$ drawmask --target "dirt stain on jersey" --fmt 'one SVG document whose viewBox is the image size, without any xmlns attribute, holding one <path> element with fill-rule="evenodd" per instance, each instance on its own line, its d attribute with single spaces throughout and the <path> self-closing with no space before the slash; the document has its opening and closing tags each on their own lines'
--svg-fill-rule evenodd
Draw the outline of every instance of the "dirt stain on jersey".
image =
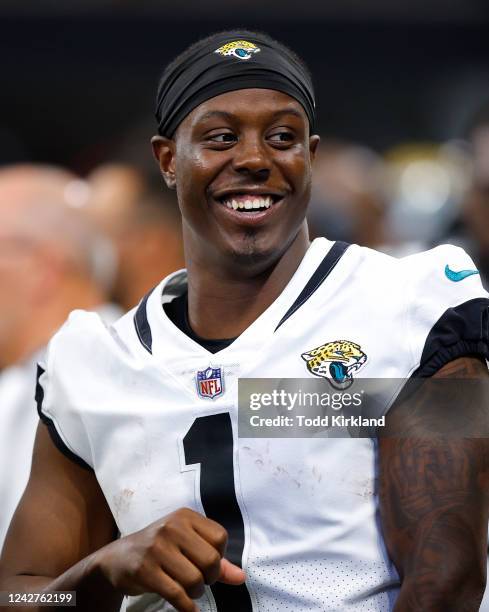
<svg viewBox="0 0 489 612">
<path fill-rule="evenodd" d="M 132 498 L 134 494 L 133 490 L 126 488 L 119 493 L 113 496 L 114 517 L 117 521 L 119 516 L 128 512 L 131 504 Z"/>
</svg>

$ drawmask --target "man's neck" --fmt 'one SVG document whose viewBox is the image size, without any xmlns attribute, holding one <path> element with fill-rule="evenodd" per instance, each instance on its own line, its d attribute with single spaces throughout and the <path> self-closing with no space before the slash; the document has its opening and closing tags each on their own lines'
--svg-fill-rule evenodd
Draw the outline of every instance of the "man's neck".
<svg viewBox="0 0 489 612">
<path fill-rule="evenodd" d="M 245 330 L 274 302 L 284 289 L 299 266 L 309 246 L 309 240 L 306 227 L 305 231 L 301 230 L 292 243 L 278 260 L 264 272 L 252 277 L 238 274 L 232 275 L 221 270 L 216 270 L 216 266 L 197 264 L 193 261 L 188 261 L 188 300 L 189 322 L 195 333 L 203 338 L 233 338 L 238 336 Z"/>
</svg>

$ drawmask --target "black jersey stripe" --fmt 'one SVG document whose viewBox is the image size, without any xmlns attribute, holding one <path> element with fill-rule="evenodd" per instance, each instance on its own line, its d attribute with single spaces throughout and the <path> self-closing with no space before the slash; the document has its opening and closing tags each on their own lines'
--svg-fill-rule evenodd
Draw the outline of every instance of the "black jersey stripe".
<svg viewBox="0 0 489 612">
<path fill-rule="evenodd" d="M 144 348 L 152 355 L 152 335 L 151 328 L 148 321 L 147 314 L 147 301 L 153 290 L 153 289 L 147 293 L 141 301 L 134 316 L 134 323 L 137 335 Z"/>
<path fill-rule="evenodd" d="M 52 441 L 59 451 L 69 459 L 77 464 L 81 467 L 88 470 L 93 471 L 93 468 L 81 458 L 68 448 L 60 436 L 51 418 L 50 418 L 42 412 L 42 405 L 44 398 L 44 390 L 39 381 L 40 377 L 45 371 L 39 364 L 37 367 L 37 381 L 36 385 L 35 398 L 38 414 L 42 422 L 46 425 Z"/>
<path fill-rule="evenodd" d="M 430 377 L 449 362 L 457 358 L 471 355 L 489 359 L 489 298 L 474 298 L 454 307 L 447 309 L 434 325 L 427 336 L 420 361 L 420 365 L 411 376 L 415 378 Z"/>
<path fill-rule="evenodd" d="M 351 244 L 341 241 L 336 241 L 331 248 L 307 283 L 298 297 L 282 318 L 278 324 L 274 331 L 277 331 L 281 325 L 301 307 L 313 294 L 317 290 L 334 268 Z"/>
</svg>

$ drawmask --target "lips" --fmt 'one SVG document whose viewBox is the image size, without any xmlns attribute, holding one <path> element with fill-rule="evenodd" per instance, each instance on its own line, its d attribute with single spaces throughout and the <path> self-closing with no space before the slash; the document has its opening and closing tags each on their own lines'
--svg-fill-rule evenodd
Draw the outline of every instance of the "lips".
<svg viewBox="0 0 489 612">
<path fill-rule="evenodd" d="M 283 198 L 282 194 L 262 192 L 227 192 L 227 193 L 215 196 L 215 199 L 228 209 L 251 215 L 257 211 L 265 211 L 273 206 Z"/>
<path fill-rule="evenodd" d="M 218 215 L 234 224 L 246 227 L 258 226 L 268 221 L 282 207 L 283 199 L 283 195 L 273 194 L 264 192 L 260 193 L 256 192 L 232 192 L 228 191 L 222 195 L 214 196 L 213 200 L 217 204 L 216 211 Z"/>
</svg>

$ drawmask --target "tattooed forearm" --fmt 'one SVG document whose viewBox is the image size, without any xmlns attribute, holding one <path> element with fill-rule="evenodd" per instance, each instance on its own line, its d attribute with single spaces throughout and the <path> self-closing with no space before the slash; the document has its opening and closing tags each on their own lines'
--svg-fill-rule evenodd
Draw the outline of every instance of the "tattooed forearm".
<svg viewBox="0 0 489 612">
<path fill-rule="evenodd" d="M 489 464 L 488 439 L 444 438 L 433 433 L 433 437 L 385 437 L 379 440 L 380 509 L 385 538 L 389 553 L 401 576 L 402 584 L 401 592 L 395 608 L 396 612 L 445 612 L 449 611 L 466 612 L 478 610 L 484 587 L 487 543 Z M 410 411 L 397 410 L 394 430 L 420 431 L 421 413 L 416 413 L 416 398 L 410 398 Z M 449 365 L 440 372 L 440 376 L 480 376 L 479 361 L 464 359 Z M 421 397 L 424 413 L 429 407 L 429 398 Z M 410 414 L 414 414 L 415 425 L 409 422 Z"/>
<path fill-rule="evenodd" d="M 402 577 L 410 582 L 397 610 L 401 611 L 448 610 L 454 599 L 462 594 L 462 581 L 469 581 L 468 592 L 474 592 L 475 605 L 466 609 L 478 610 L 477 603 L 482 596 L 482 579 L 485 568 L 485 541 L 487 529 L 487 503 L 481 478 L 488 477 L 484 459 L 486 442 L 481 440 L 424 440 L 390 438 L 381 440 L 380 457 L 381 480 L 380 485 L 381 512 L 388 549 Z"/>
</svg>

